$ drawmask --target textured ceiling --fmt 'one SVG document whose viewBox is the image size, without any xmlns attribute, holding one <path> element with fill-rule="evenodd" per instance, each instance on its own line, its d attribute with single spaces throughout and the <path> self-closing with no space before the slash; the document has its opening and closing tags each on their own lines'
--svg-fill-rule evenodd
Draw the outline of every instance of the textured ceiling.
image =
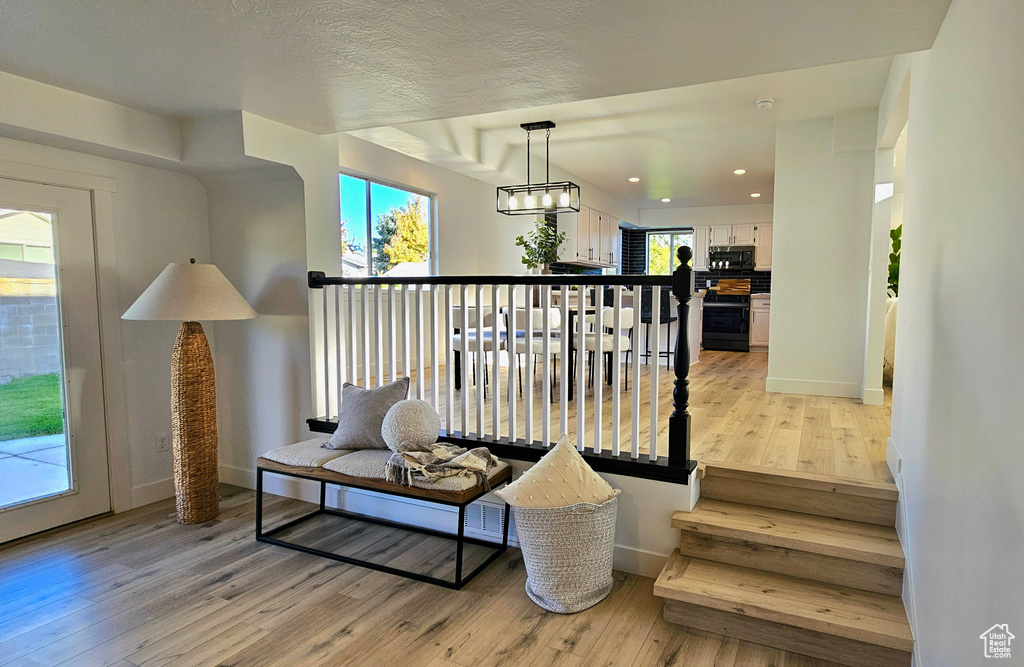
<svg viewBox="0 0 1024 667">
<path fill-rule="evenodd" d="M 478 176 L 489 170 L 501 182 L 510 175 L 525 177 L 525 135 L 519 123 L 549 119 L 557 122 L 551 138 L 551 163 L 563 171 L 640 208 L 688 206 L 714 206 L 772 202 L 774 178 L 775 128 L 778 123 L 832 115 L 838 111 L 876 106 L 884 88 L 891 60 L 887 57 L 671 89 L 541 107 L 354 131 L 355 135 L 393 149 Z M 537 133 L 532 148 L 535 181 L 544 155 L 543 133 Z M 754 103 L 761 98 L 773 98 L 776 102 L 770 111 L 759 110 Z M 741 177 L 732 173 L 737 167 L 747 170 Z M 659 202 L 664 196 L 673 199 L 669 205 Z M 639 183 L 627 182 L 630 176 L 640 177 Z M 758 200 L 750 197 L 752 191 L 763 194 Z"/>
<path fill-rule="evenodd" d="M 0 70 L 165 115 L 184 117 L 241 109 L 305 129 L 325 132 L 523 108 L 653 90 L 894 54 L 929 48 L 951 0 L 638 0 L 573 0 L 555 3 L 535 0 L 445 0 L 438 2 L 367 0 L 186 0 L 136 1 L 0 0 Z"/>
</svg>

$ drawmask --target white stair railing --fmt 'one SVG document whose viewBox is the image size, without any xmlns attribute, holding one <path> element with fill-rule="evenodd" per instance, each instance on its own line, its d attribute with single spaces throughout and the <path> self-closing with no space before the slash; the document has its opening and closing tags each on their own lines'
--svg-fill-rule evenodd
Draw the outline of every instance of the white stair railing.
<svg viewBox="0 0 1024 667">
<path fill-rule="evenodd" d="M 317 418 L 309 421 L 323 429 L 339 415 L 343 383 L 350 382 L 370 389 L 406 375 L 411 378 L 410 396 L 429 401 L 438 411 L 447 439 L 537 450 L 551 447 L 561 432 L 567 432 L 584 455 L 618 461 L 659 462 L 673 467 L 673 447 L 688 454 L 688 441 L 679 449 L 678 433 L 670 433 L 668 447 L 659 438 L 659 427 L 669 419 L 662 395 L 671 389 L 671 381 L 686 391 L 685 367 L 663 381 L 659 367 L 662 288 L 675 287 L 672 276 L 535 276 L 395 278 L 331 278 L 311 272 L 310 286 L 324 291 L 313 320 L 321 324 L 322 363 L 317 374 Z M 641 292 L 645 286 L 650 296 L 650 364 L 641 364 L 641 356 L 623 346 L 625 333 L 632 347 L 640 338 L 635 331 L 622 331 L 624 321 L 640 327 Z M 686 323 L 679 323 L 675 350 L 686 349 Z M 648 406 L 639 399 L 649 391 Z"/>
</svg>

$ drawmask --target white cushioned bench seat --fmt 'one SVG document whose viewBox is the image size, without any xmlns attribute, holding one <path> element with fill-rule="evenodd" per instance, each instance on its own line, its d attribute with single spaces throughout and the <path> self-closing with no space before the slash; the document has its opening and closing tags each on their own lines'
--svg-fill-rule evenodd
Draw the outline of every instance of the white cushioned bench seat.
<svg viewBox="0 0 1024 667">
<path fill-rule="evenodd" d="M 381 480 L 385 480 L 385 466 L 392 453 L 390 450 L 359 450 L 331 460 L 322 465 L 324 469 L 339 473 L 347 476 Z M 438 478 L 433 483 L 413 476 L 412 485 L 417 488 L 444 491 L 463 492 L 477 486 L 477 479 L 475 475 Z M 492 469 L 488 476 L 491 481 L 509 466 L 506 462 L 499 460 L 498 464 Z"/>
<path fill-rule="evenodd" d="M 356 450 L 335 450 L 322 447 L 328 438 L 322 436 L 317 438 L 278 448 L 263 454 L 263 458 L 286 465 L 300 467 L 321 467 L 325 464 L 340 457 L 350 454 Z M 388 453 L 383 450 L 375 450 L 382 453 Z"/>
</svg>

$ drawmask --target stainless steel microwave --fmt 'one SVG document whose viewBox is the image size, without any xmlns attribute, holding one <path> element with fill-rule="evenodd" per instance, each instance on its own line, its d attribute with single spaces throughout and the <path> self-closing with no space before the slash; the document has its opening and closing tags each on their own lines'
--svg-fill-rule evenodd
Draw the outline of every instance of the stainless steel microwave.
<svg viewBox="0 0 1024 667">
<path fill-rule="evenodd" d="M 710 248 L 708 270 L 715 271 L 754 271 L 754 247 L 744 247 Z"/>
</svg>

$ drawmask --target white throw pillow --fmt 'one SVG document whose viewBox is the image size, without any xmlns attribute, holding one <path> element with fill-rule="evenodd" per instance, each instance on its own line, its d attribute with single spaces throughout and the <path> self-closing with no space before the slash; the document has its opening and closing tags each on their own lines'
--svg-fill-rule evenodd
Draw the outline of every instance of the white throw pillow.
<svg viewBox="0 0 1024 667">
<path fill-rule="evenodd" d="M 614 489 L 590 467 L 566 436 L 562 434 L 554 448 L 512 483 L 494 493 L 510 505 L 525 508 L 556 508 L 569 506 L 583 502 L 599 505 L 618 495 L 619 490 Z"/>
<path fill-rule="evenodd" d="M 409 399 L 400 401 L 392 406 L 387 412 L 383 420 L 381 432 L 384 441 L 390 450 L 398 453 L 400 446 L 426 447 L 435 443 L 440 436 L 440 417 L 431 404 L 423 400 Z"/>
</svg>

